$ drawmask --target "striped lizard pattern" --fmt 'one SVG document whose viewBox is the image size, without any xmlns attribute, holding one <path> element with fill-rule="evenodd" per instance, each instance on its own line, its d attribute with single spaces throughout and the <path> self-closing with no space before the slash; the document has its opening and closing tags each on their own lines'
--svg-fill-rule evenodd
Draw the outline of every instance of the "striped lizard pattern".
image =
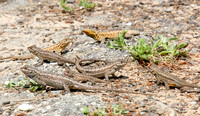
<svg viewBox="0 0 200 116">
<path fill-rule="evenodd" d="M 45 48 L 42 50 L 58 53 L 56 54 L 60 54 L 65 50 L 66 46 L 68 46 L 71 42 L 73 44 L 72 40 L 68 38 L 64 38 L 66 39 L 63 39 L 57 43 L 51 46 Z M 11 56 L 3 58 L 0 59 L 1 60 L 9 59 L 16 60 L 20 59 L 21 60 L 31 59 L 34 58 L 34 55 L 30 54 L 26 55 L 16 56 Z"/>
<path fill-rule="evenodd" d="M 104 43 L 107 37 L 108 38 L 110 39 L 117 38 L 119 33 L 122 34 L 123 32 L 123 30 L 119 31 L 102 32 L 100 32 L 93 30 L 88 29 L 84 29 L 83 32 L 88 36 L 96 40 L 102 42 L 100 43 Z M 125 33 L 125 38 L 129 38 L 133 36 L 134 35 L 139 35 L 140 33 L 139 31 L 131 30 L 127 30 L 126 35 Z"/>
</svg>

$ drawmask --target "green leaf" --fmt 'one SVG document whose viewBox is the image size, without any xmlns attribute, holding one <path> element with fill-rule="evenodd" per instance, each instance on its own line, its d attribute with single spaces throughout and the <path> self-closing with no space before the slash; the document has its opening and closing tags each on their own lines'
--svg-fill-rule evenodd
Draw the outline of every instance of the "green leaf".
<svg viewBox="0 0 200 116">
<path fill-rule="evenodd" d="M 82 112 L 83 114 L 88 115 L 89 115 L 90 111 L 89 110 L 86 106 L 84 106 Z"/>
<path fill-rule="evenodd" d="M 180 52 L 180 56 L 187 56 L 187 54 L 188 50 L 184 50 L 186 51 Z"/>
<path fill-rule="evenodd" d="M 180 38 L 172 37 L 174 38 L 170 38 L 169 37 L 168 42 L 170 41 L 179 39 Z"/>
<path fill-rule="evenodd" d="M 109 40 L 107 43 L 107 47 L 112 48 L 113 48 L 113 46 Z"/>
<path fill-rule="evenodd" d="M 184 47 L 188 45 L 187 43 L 184 43 L 180 44 L 178 47 L 177 45 L 177 49 L 183 48 Z"/>
<path fill-rule="evenodd" d="M 149 56 L 151 56 L 147 54 L 143 54 L 138 56 L 143 59 L 148 61 L 149 60 Z"/>
<path fill-rule="evenodd" d="M 63 8 L 67 10 L 68 11 L 72 11 L 72 9 L 68 7 L 65 6 L 65 5 L 67 1 L 65 0 L 61 0 L 60 4 L 62 7 Z"/>
<path fill-rule="evenodd" d="M 153 45 L 152 50 L 153 50 L 159 47 L 160 43 L 161 40 L 157 40 Z"/>
<path fill-rule="evenodd" d="M 31 92 L 35 92 L 39 87 L 37 86 L 33 86 L 29 89 Z"/>
</svg>

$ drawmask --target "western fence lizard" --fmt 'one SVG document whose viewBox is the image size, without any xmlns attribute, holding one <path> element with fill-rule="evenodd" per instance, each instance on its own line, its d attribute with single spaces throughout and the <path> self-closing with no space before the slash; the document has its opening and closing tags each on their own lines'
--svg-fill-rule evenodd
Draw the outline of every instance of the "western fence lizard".
<svg viewBox="0 0 200 116">
<path fill-rule="evenodd" d="M 159 82 L 164 82 L 166 90 L 167 89 L 169 89 L 169 86 L 180 87 L 178 88 L 186 86 L 196 88 L 200 88 L 200 86 L 198 86 L 194 84 L 190 84 L 174 75 L 173 75 L 169 73 L 167 73 L 161 70 L 153 63 L 154 64 L 152 64 L 148 67 L 147 67 L 150 72 L 155 75 L 155 76 L 157 80 L 157 84 L 161 83 Z"/>
<path fill-rule="evenodd" d="M 68 46 L 71 42 L 72 44 L 72 40 L 68 38 L 64 38 L 66 39 L 63 39 L 57 43 L 53 45 L 43 49 L 43 50 L 58 53 L 56 54 L 60 54 L 65 51 L 66 46 Z M 30 59 L 34 58 L 34 55 L 32 54 L 26 54 L 28 55 L 13 56 L 6 57 L 2 58 L 0 58 L 0 60 L 10 59 L 15 60 L 19 59 L 22 60 Z"/>
<path fill-rule="evenodd" d="M 77 59 L 76 62 L 76 68 L 78 71 L 84 73 L 82 74 L 93 76 L 99 78 L 97 77 L 101 77 L 105 76 L 105 79 L 108 80 L 109 80 L 108 76 L 113 74 L 118 70 L 129 62 L 129 59 L 124 60 L 124 59 L 119 60 L 111 62 L 104 66 L 93 68 L 85 68 L 80 65 L 83 61 L 88 61 L 93 59 Z"/>
<path fill-rule="evenodd" d="M 64 65 L 62 66 L 67 67 L 65 63 L 68 63 L 75 64 L 75 62 L 64 57 L 56 53 L 42 50 L 41 48 L 36 47 L 36 45 L 31 45 L 33 46 L 29 46 L 28 49 L 32 54 L 36 55 L 39 59 L 40 60 L 38 64 L 35 64 L 35 66 L 39 66 L 43 64 L 44 60 L 56 62 L 60 65 Z"/>
<path fill-rule="evenodd" d="M 74 79 L 75 80 L 80 82 L 84 82 L 89 81 L 93 83 L 99 82 L 102 83 L 106 83 L 106 81 L 99 79 L 96 78 L 91 76 L 76 72 L 69 70 L 67 70 L 64 74 L 64 75 Z"/>
<path fill-rule="evenodd" d="M 67 91 L 68 92 L 70 92 L 70 89 L 77 89 L 92 90 L 96 90 L 111 91 L 123 93 L 144 94 L 143 93 L 139 93 L 132 91 L 125 90 L 119 89 L 105 88 L 103 87 L 91 86 L 80 83 L 74 80 L 61 75 L 49 72 L 42 71 L 37 69 L 37 68 L 29 66 L 25 66 L 21 68 L 21 71 L 27 76 L 35 81 L 39 84 L 45 87 L 46 86 L 51 86 L 56 88 L 57 89 L 63 89 Z"/>
<path fill-rule="evenodd" d="M 123 33 L 123 29 L 122 31 L 116 31 L 104 32 L 100 32 L 93 30 L 88 29 L 84 29 L 83 32 L 88 36 L 96 40 L 102 42 L 100 43 L 104 43 L 106 38 L 113 39 L 113 38 L 117 38 L 119 33 L 123 34 L 121 33 Z M 133 36 L 131 35 L 138 35 L 141 33 L 139 31 L 131 30 L 127 30 L 126 34 L 125 35 L 126 38 L 129 38 Z"/>
</svg>

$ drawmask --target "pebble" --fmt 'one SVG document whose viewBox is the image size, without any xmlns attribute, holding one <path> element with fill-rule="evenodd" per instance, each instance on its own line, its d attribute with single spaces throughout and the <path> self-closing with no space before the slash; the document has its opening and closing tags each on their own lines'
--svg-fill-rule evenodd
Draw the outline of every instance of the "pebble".
<svg viewBox="0 0 200 116">
<path fill-rule="evenodd" d="M 3 112 L 3 109 L 1 107 L 0 110 L 0 116 Z"/>
<path fill-rule="evenodd" d="M 190 102 L 191 105 L 197 105 L 197 102 L 193 101 L 194 102 Z"/>
<path fill-rule="evenodd" d="M 4 105 L 10 104 L 10 101 L 7 101 L 3 102 L 3 106 Z"/>
<path fill-rule="evenodd" d="M 161 102 L 157 101 L 154 101 L 156 102 L 151 106 L 150 105 L 149 111 L 151 112 L 155 111 L 157 114 L 162 115 L 176 116 L 176 112 L 167 105 Z"/>
<path fill-rule="evenodd" d="M 199 52 L 200 50 L 199 48 L 193 48 L 189 51 L 192 52 Z"/>
<path fill-rule="evenodd" d="M 24 23 L 24 19 L 20 18 L 21 19 L 17 19 L 16 22 L 20 24 L 23 24 Z"/>
<path fill-rule="evenodd" d="M 74 3 L 76 1 L 74 0 L 67 0 L 67 3 Z"/>
<path fill-rule="evenodd" d="M 18 108 L 19 110 L 24 111 L 30 111 L 34 109 L 35 109 L 32 105 L 26 104 L 21 104 L 23 105 L 19 105 Z"/>
<path fill-rule="evenodd" d="M 2 47 L 1 46 L 0 51 L 6 50 L 8 48 L 6 47 Z"/>
</svg>

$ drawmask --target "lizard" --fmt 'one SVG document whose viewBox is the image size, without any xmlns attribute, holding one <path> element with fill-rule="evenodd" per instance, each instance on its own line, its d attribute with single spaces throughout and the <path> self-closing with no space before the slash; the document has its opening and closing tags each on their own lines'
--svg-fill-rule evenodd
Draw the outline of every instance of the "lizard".
<svg viewBox="0 0 200 116">
<path fill-rule="evenodd" d="M 68 92 L 70 92 L 70 89 L 76 89 L 91 90 L 95 90 L 110 91 L 124 93 L 142 94 L 147 95 L 151 95 L 147 93 L 140 93 L 132 91 L 125 90 L 119 89 L 107 88 L 95 86 L 90 86 L 76 81 L 70 78 L 68 78 L 65 76 L 49 72 L 43 71 L 40 70 L 34 67 L 28 66 L 27 65 L 19 69 L 26 75 L 26 76 L 32 79 L 44 87 L 49 86 L 51 86 L 57 89 L 63 89 Z"/>
<path fill-rule="evenodd" d="M 171 86 L 172 86 L 180 88 L 185 86 L 190 87 L 196 88 L 200 88 L 200 86 L 194 84 L 190 84 L 174 75 L 171 74 L 163 71 L 157 67 L 153 62 L 151 65 L 147 67 L 148 70 L 153 74 L 154 74 L 157 80 L 157 84 L 158 84 L 162 82 L 164 82 L 165 86 L 165 87 L 168 91 L 170 85 Z"/>
<path fill-rule="evenodd" d="M 122 35 L 123 31 L 124 30 L 118 31 L 103 32 L 99 32 L 94 30 L 87 29 L 84 29 L 83 32 L 84 33 L 88 36 L 96 40 L 102 42 L 100 43 L 104 43 L 107 37 L 108 38 L 110 39 L 117 38 L 119 33 L 121 33 Z M 133 36 L 131 35 L 139 35 L 140 33 L 139 31 L 133 30 L 127 30 L 127 32 L 125 34 L 125 38 L 129 38 Z"/>
<path fill-rule="evenodd" d="M 43 50 L 40 48 L 36 47 L 36 45 L 31 45 L 33 46 L 29 46 L 27 49 L 29 50 L 29 52 L 37 56 L 39 59 L 40 60 L 39 63 L 35 64 L 35 66 L 39 66 L 43 64 L 44 60 L 51 61 L 49 62 L 53 61 L 51 62 L 57 62 L 58 65 L 63 65 L 63 66 L 68 68 L 65 63 L 68 63 L 75 64 L 75 62 L 64 57 L 63 56 L 53 52 Z"/>
<path fill-rule="evenodd" d="M 109 80 L 108 76 L 111 75 L 112 75 L 122 67 L 128 63 L 129 61 L 130 63 L 130 59 L 125 59 L 127 60 L 122 59 L 115 61 L 107 63 L 105 66 L 102 66 L 94 68 L 85 68 L 80 65 L 83 61 L 88 61 L 93 59 L 76 59 L 75 62 L 76 68 L 78 71 L 84 73 L 82 74 L 93 76 L 97 78 L 105 76 L 105 79 L 108 80 Z"/>
<path fill-rule="evenodd" d="M 66 46 L 68 46 L 71 42 L 73 44 L 72 40 L 68 38 L 64 38 L 66 39 L 63 39 L 57 43 L 51 46 L 44 48 L 43 50 L 57 53 L 58 54 L 62 54 L 65 50 Z M 10 59 L 15 60 L 19 59 L 22 60 L 30 59 L 34 58 L 34 55 L 32 54 L 26 54 L 28 55 L 13 56 L 6 57 L 2 58 L 0 58 L 0 60 Z"/>
<path fill-rule="evenodd" d="M 73 71 L 69 70 L 65 71 L 64 75 L 74 79 L 75 80 L 80 82 L 84 82 L 89 81 L 93 83 L 98 82 L 102 83 L 106 83 L 106 81 L 99 79 L 96 78 L 92 76 L 88 75 L 87 75 Z"/>
</svg>

